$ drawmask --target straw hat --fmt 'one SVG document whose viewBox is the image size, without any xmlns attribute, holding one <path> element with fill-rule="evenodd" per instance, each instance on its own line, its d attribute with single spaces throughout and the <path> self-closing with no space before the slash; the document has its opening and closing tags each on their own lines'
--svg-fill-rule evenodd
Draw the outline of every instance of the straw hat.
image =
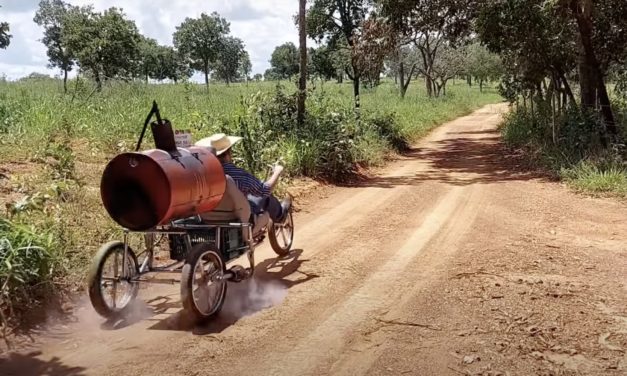
<svg viewBox="0 0 627 376">
<path fill-rule="evenodd" d="M 205 147 L 213 147 L 216 151 L 216 155 L 220 155 L 228 150 L 243 139 L 241 137 L 233 136 L 228 136 L 222 133 L 218 133 L 220 134 L 215 134 L 209 137 L 204 138 L 196 142 L 194 146 Z"/>
</svg>

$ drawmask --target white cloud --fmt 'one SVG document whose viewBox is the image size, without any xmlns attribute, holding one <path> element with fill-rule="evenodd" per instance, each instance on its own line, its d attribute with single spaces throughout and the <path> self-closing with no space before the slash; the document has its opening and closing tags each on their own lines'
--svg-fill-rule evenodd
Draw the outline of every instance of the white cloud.
<svg viewBox="0 0 627 376">
<path fill-rule="evenodd" d="M 298 2 L 293 0 L 139 0 L 132 1 L 114 0 L 68 0 L 73 5 L 84 5 L 93 4 L 95 9 L 101 11 L 113 6 L 123 9 L 129 19 L 133 19 L 142 33 L 157 40 L 162 44 L 172 45 L 172 35 L 176 27 L 187 17 L 197 17 L 202 13 L 217 12 L 231 22 L 231 34 L 243 40 L 250 55 L 254 73 L 263 73 L 269 66 L 268 61 L 275 46 L 290 41 L 297 43 L 298 39 L 297 30 L 292 17 L 298 12 Z M 46 66 L 47 62 L 45 47 L 41 44 L 42 30 L 32 21 L 38 4 L 40 0 L 6 0 L 1 3 L 0 20 L 9 22 L 13 38 L 7 50 L 0 50 L 0 75 L 5 74 L 12 79 L 26 75 L 34 71 L 52 73 Z"/>
</svg>

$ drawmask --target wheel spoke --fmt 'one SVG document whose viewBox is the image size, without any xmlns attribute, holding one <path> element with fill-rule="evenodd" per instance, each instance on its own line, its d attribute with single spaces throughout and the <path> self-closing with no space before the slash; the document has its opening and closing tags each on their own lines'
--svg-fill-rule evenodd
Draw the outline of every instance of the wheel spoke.
<svg viewBox="0 0 627 376">
<path fill-rule="evenodd" d="M 280 233 L 282 238 L 284 242 L 284 243 L 285 248 L 288 244 L 288 241 L 284 231 L 284 229 L 282 226 L 280 229 Z"/>
</svg>

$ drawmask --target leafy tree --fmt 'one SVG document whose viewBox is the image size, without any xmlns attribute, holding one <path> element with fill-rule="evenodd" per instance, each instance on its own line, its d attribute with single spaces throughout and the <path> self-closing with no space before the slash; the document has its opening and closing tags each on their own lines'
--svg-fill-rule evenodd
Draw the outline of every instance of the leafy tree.
<svg viewBox="0 0 627 376">
<path fill-rule="evenodd" d="M 215 63 L 223 46 L 224 37 L 230 32 L 230 24 L 215 11 L 210 15 L 203 13 L 198 19 L 186 18 L 184 22 L 176 28 L 173 38 L 175 48 L 181 53 L 189 58 L 193 69 L 203 72 L 205 77 L 205 83 L 208 88 L 209 82 L 209 75 L 211 66 Z"/>
<path fill-rule="evenodd" d="M 490 0 L 481 6 L 477 21 L 477 29 L 482 40 L 489 49 L 500 54 L 506 68 L 510 87 L 526 92 L 540 99 L 544 98 L 543 82 L 547 77 L 552 85 L 547 92 L 561 92 L 574 104 L 574 96 L 568 81 L 568 75 L 576 70 L 581 96 L 581 105 L 586 109 L 597 111 L 602 115 L 607 131 L 611 134 L 618 133 L 606 86 L 605 80 L 613 65 L 625 64 L 625 52 L 627 48 L 627 3 L 620 0 L 559 0 L 553 1 L 531 0 Z"/>
<path fill-rule="evenodd" d="M 216 61 L 212 65 L 215 78 L 223 80 L 228 84 L 242 78 L 242 66 L 244 63 L 244 58 L 248 56 L 244 49 L 244 45 L 242 40 L 238 38 L 227 36 L 221 42 L 221 47 L 218 53 Z M 248 63 L 250 62 L 248 58 Z"/>
<path fill-rule="evenodd" d="M 67 18 L 67 33 L 63 34 L 62 42 L 66 45 L 72 56 L 76 56 L 79 67 L 92 75 L 99 91 L 102 88 L 102 79 L 120 78 L 125 79 L 131 77 L 136 70 L 137 62 L 139 58 L 139 51 L 140 35 L 134 22 L 126 19 L 124 14 L 118 8 L 111 8 L 101 13 L 94 13 L 92 7 L 70 8 Z"/>
<path fill-rule="evenodd" d="M 259 73 L 258 73 L 253 76 L 253 80 L 255 80 L 257 82 L 261 81 L 263 77 L 263 75 Z"/>
<path fill-rule="evenodd" d="M 33 21 L 44 28 L 44 36 L 42 41 L 47 48 L 47 54 L 49 61 L 48 67 L 53 68 L 60 68 L 63 72 L 63 80 L 64 92 L 67 92 L 67 84 L 68 72 L 72 70 L 75 60 L 63 38 L 68 32 L 67 28 L 68 20 L 67 21 L 68 13 L 72 6 L 60 0 L 42 0 L 36 13 Z"/>
<path fill-rule="evenodd" d="M 162 51 L 156 40 L 142 36 L 138 45 L 139 50 L 138 73 L 145 78 L 146 83 L 148 83 L 149 77 L 157 78 L 162 68 L 160 65 L 161 62 L 159 58 Z"/>
<path fill-rule="evenodd" d="M 276 72 L 273 68 L 268 68 L 264 73 L 264 80 L 267 81 L 277 81 L 281 79 L 281 76 L 278 74 Z"/>
<path fill-rule="evenodd" d="M 250 60 L 250 56 L 248 52 L 244 50 L 243 54 L 241 58 L 240 69 L 240 75 L 248 82 L 250 78 L 250 75 L 252 71 L 252 64 Z"/>
<path fill-rule="evenodd" d="M 271 56 L 270 63 L 275 76 L 276 76 L 280 79 L 287 79 L 291 80 L 292 76 L 298 74 L 299 70 L 299 53 L 297 47 L 292 42 L 288 42 L 276 47 Z"/>
<path fill-rule="evenodd" d="M 334 62 L 332 52 L 327 45 L 323 45 L 314 49 L 310 49 L 311 65 L 309 71 L 312 77 L 317 77 L 323 80 L 329 80 L 337 76 L 337 68 Z"/>
<path fill-rule="evenodd" d="M 470 35 L 476 8 L 479 2 L 475 2 L 471 0 L 380 0 L 383 14 L 395 30 L 400 33 L 402 37 L 412 41 L 420 53 L 421 57 L 420 72 L 425 78 L 426 89 L 429 96 L 434 95 L 436 91 L 434 66 L 438 53 L 443 45 L 448 44 L 455 45 Z"/>
<path fill-rule="evenodd" d="M 169 79 L 176 83 L 180 80 L 184 80 L 188 79 L 193 75 L 193 71 L 188 62 L 187 58 L 172 47 L 161 47 L 161 51 L 159 55 L 159 60 L 160 72 L 158 77 L 154 77 L 160 80 Z"/>
<path fill-rule="evenodd" d="M 409 85 L 419 65 L 419 58 L 417 49 L 406 43 L 399 42 L 390 55 L 387 64 L 389 72 L 394 76 L 399 86 L 399 91 L 401 98 L 405 97 Z"/>
<path fill-rule="evenodd" d="M 479 82 L 480 91 L 483 91 L 483 86 L 484 82 L 497 80 L 502 76 L 503 70 L 502 61 L 498 55 L 490 52 L 482 45 L 478 43 L 474 43 L 466 46 L 466 68 L 464 72 L 468 77 L 476 78 L 474 79 Z"/>
<path fill-rule="evenodd" d="M 468 62 L 467 55 L 467 49 L 463 48 L 455 48 L 446 44 L 441 46 L 437 57 L 433 63 L 432 70 L 432 75 L 434 87 L 434 96 L 438 97 L 442 94 L 446 95 L 446 86 L 449 80 L 464 73 Z"/>
<path fill-rule="evenodd" d="M 329 46 L 336 50 L 344 48 L 350 50 L 338 56 L 345 58 L 350 56 L 350 69 L 345 65 L 346 60 L 340 60 L 345 69 L 344 71 L 353 82 L 353 87 L 355 102 L 355 108 L 359 110 L 359 93 L 360 81 L 362 74 L 357 58 L 351 51 L 356 45 L 356 39 L 369 12 L 369 1 L 365 0 L 314 0 L 307 13 L 307 23 L 309 36 L 318 42 L 326 41 Z"/>
<path fill-rule="evenodd" d="M 6 22 L 0 22 L 0 49 L 5 49 L 9 46 L 11 37 L 13 36 L 8 32 L 10 32 L 10 28 L 8 23 Z"/>
</svg>

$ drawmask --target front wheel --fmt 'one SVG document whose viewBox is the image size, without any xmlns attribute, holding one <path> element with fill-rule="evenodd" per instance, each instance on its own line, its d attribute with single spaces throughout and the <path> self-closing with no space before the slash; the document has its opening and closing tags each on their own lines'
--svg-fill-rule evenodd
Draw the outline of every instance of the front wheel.
<svg viewBox="0 0 627 376">
<path fill-rule="evenodd" d="M 226 271 L 224 263 L 219 254 L 211 244 L 206 243 L 202 243 L 195 246 L 190 253 L 182 270 L 181 287 L 181 299 L 185 310 L 191 314 L 192 318 L 196 321 L 205 321 L 218 313 L 223 305 L 225 299 L 227 287 L 227 281 L 223 278 Z"/>
<path fill-rule="evenodd" d="M 268 232 L 269 240 L 272 248 L 277 255 L 282 256 L 289 254 L 292 246 L 294 234 L 294 224 L 291 209 L 288 213 L 287 218 L 281 223 L 272 223 Z"/>
<path fill-rule="evenodd" d="M 93 259 L 88 278 L 88 290 L 91 303 L 95 310 L 102 316 L 108 319 L 119 317 L 125 313 L 138 294 L 138 283 L 134 280 L 139 274 L 138 264 L 136 256 L 130 247 L 127 247 L 126 267 L 124 267 L 125 244 L 115 240 L 102 246 Z"/>
</svg>

